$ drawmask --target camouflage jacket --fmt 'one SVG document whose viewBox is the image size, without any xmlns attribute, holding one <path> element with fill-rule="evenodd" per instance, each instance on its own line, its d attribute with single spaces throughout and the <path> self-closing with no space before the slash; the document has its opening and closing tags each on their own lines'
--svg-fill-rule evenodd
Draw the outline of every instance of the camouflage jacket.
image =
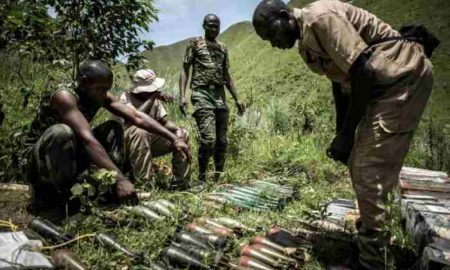
<svg viewBox="0 0 450 270">
<path fill-rule="evenodd" d="M 195 89 L 199 86 L 205 86 L 213 84 L 217 85 L 221 85 L 225 84 L 225 72 L 229 67 L 228 53 L 225 45 L 217 41 L 213 42 L 208 41 L 202 37 L 198 37 L 189 41 L 183 62 L 186 64 L 192 65 L 193 68 L 191 81 L 191 89 Z"/>
</svg>

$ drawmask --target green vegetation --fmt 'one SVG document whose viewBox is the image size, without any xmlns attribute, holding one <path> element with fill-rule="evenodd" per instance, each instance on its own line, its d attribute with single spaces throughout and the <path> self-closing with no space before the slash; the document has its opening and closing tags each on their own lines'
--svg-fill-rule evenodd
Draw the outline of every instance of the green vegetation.
<svg viewBox="0 0 450 270">
<path fill-rule="evenodd" d="M 302 199 L 289 204 L 282 212 L 259 213 L 241 212 L 228 208 L 218 210 L 209 208 L 202 203 L 204 194 L 172 193 L 157 190 L 153 192 L 153 198 L 166 198 L 183 205 L 188 205 L 193 214 L 199 216 L 228 216 L 237 218 L 249 226 L 267 228 L 274 223 L 293 229 L 299 226 L 293 218 L 308 218 L 307 212 L 312 209 L 319 209 L 321 204 L 330 199 L 339 197 L 355 198 L 346 168 L 328 159 L 324 153 L 334 133 L 334 116 L 330 85 L 327 80 L 308 71 L 295 49 L 283 51 L 272 48 L 258 38 L 249 22 L 242 22 L 227 29 L 219 38 L 228 46 L 231 62 L 231 71 L 241 98 L 248 104 L 248 112 L 238 119 L 233 103 L 229 132 L 229 155 L 226 174 L 219 183 L 211 183 L 209 191 L 224 183 L 239 183 L 251 179 L 278 178 L 300 188 Z M 358 0 L 353 4 L 366 8 L 397 27 L 403 24 L 413 22 L 423 23 L 442 40 L 433 58 L 435 69 L 435 85 L 432 98 L 424 116 L 407 160 L 407 165 L 450 171 L 450 76 L 450 26 L 449 7 L 444 0 L 427 1 L 423 0 L 372 1 Z M 0 180 L 5 181 L 20 181 L 15 153 L 20 140 L 19 132 L 29 123 L 34 113 L 40 93 L 47 88 L 49 82 L 71 78 L 66 73 L 42 63 L 23 59 L 13 54 L 0 53 L 0 78 L 1 84 L 0 103 L 4 104 L 6 118 L 0 130 Z M 175 231 L 176 224 L 169 221 L 149 222 L 128 214 L 122 209 L 102 213 L 108 216 L 108 222 L 96 215 L 81 219 L 75 218 L 65 226 L 71 232 L 79 235 L 100 231 L 110 233 L 132 249 L 144 251 L 150 258 L 155 259 L 167 236 Z M 153 52 L 143 52 L 148 61 L 146 67 L 155 69 L 160 75 L 168 79 L 167 90 L 176 93 L 179 70 L 187 41 L 182 41 L 173 45 L 155 48 Z M 80 257 L 94 269 L 128 269 L 130 262 L 118 253 L 110 254 L 93 240 L 83 240 L 71 247 Z M 182 119 L 176 104 L 168 105 L 171 118 L 191 131 L 192 152 L 195 156 L 197 146 L 195 124 L 192 118 Z M 124 89 L 128 83 L 128 76 L 123 66 L 116 66 L 113 91 Z M 314 259 L 306 265 L 306 269 L 323 269 L 319 262 Z M 95 123 L 97 123 L 110 116 L 102 111 Z M 387 224 L 391 230 L 398 230 L 399 221 L 395 219 L 395 224 Z M 301 6 L 305 1 L 294 0 L 292 4 Z M 22 107 L 24 96 L 29 98 L 27 106 Z M 168 180 L 164 174 L 156 174 L 162 180 Z M 142 190 L 149 185 L 138 183 Z M 30 89 L 24 87 L 22 78 Z M 194 177 L 196 167 L 194 158 Z M 409 242 L 400 238 L 400 242 Z"/>
</svg>

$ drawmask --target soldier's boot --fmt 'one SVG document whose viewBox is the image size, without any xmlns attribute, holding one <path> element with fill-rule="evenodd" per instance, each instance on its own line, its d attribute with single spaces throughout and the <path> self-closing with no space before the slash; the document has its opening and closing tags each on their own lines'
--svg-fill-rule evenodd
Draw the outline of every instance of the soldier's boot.
<svg viewBox="0 0 450 270">
<path fill-rule="evenodd" d="M 365 270 L 366 269 L 371 270 L 386 269 L 390 270 L 395 268 L 394 258 L 392 254 L 389 249 L 389 237 L 383 235 L 383 232 L 367 229 L 360 229 L 358 236 L 359 262 Z"/>
<path fill-rule="evenodd" d="M 199 184 L 202 184 L 206 182 L 206 173 L 208 165 L 210 155 L 208 150 L 203 148 L 204 147 L 200 146 L 198 156 L 198 164 L 199 168 L 198 181 Z"/>
<path fill-rule="evenodd" d="M 218 181 L 223 174 L 224 170 L 225 162 L 225 154 L 223 153 L 218 153 L 217 150 L 214 156 L 215 166 L 215 174 L 214 176 L 216 181 Z"/>
</svg>

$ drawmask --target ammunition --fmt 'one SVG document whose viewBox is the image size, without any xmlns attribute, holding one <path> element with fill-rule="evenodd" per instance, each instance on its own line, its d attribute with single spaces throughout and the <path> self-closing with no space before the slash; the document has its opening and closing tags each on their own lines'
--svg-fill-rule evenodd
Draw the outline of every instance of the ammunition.
<svg viewBox="0 0 450 270">
<path fill-rule="evenodd" d="M 213 232 L 212 231 L 198 225 L 193 223 L 191 223 L 186 226 L 188 230 L 195 233 L 206 234 L 213 234 Z"/>
<path fill-rule="evenodd" d="M 135 214 L 148 219 L 153 220 L 162 220 L 165 218 L 160 216 L 157 213 L 145 207 L 141 206 L 135 206 L 133 207 L 126 207 L 126 209 Z"/>
<path fill-rule="evenodd" d="M 287 255 L 287 251 L 283 246 L 279 245 L 268 239 L 263 237 L 257 236 L 250 241 L 251 244 L 260 244 L 268 247 L 282 253 L 283 254 Z"/>
<path fill-rule="evenodd" d="M 142 255 L 131 251 L 117 242 L 114 238 L 104 233 L 97 233 L 96 235 L 96 239 L 103 245 L 109 248 L 120 252 L 133 259 L 137 259 L 139 260 L 143 259 Z"/>
<path fill-rule="evenodd" d="M 160 202 L 156 201 L 151 201 L 149 202 L 143 202 L 143 204 L 145 207 L 157 212 L 158 213 L 167 217 L 173 217 L 174 215 L 171 211 L 170 209 Z"/>
<path fill-rule="evenodd" d="M 176 205 L 169 201 L 164 199 L 160 199 L 156 201 L 173 211 L 178 210 L 178 209 L 177 205 Z"/>
<path fill-rule="evenodd" d="M 265 255 L 270 256 L 270 257 L 282 260 L 289 262 L 294 261 L 294 260 L 284 255 L 284 254 L 264 245 L 260 244 L 250 245 L 251 248 L 260 252 Z"/>
<path fill-rule="evenodd" d="M 266 264 L 274 267 L 278 267 L 279 265 L 279 263 L 274 259 L 266 255 L 265 255 L 259 251 L 252 248 L 251 246 L 247 245 L 242 249 L 241 254 L 241 256 L 246 256 L 260 261 Z"/>
<path fill-rule="evenodd" d="M 277 198 L 271 194 L 264 193 L 256 191 L 249 190 L 246 188 L 238 188 L 236 187 L 228 191 L 234 193 L 248 196 L 257 198 L 260 200 L 262 200 L 273 203 L 278 204 L 278 198 Z"/>
<path fill-rule="evenodd" d="M 228 237 L 232 237 L 232 238 L 236 237 L 232 229 L 226 227 L 218 223 L 217 223 L 210 219 L 201 217 L 194 220 L 194 222 L 206 225 L 210 230 L 219 235 L 222 235 Z"/>
<path fill-rule="evenodd" d="M 72 237 L 64 232 L 61 228 L 55 225 L 49 221 L 37 217 L 31 221 L 29 225 L 28 225 L 30 229 L 36 232 L 45 238 L 47 237 L 60 242 L 65 242 L 69 241 L 73 238 Z"/>
<path fill-rule="evenodd" d="M 153 270 L 168 270 L 168 268 L 164 267 L 162 264 L 158 263 L 153 263 L 151 264 L 150 265 L 150 269 Z"/>
<path fill-rule="evenodd" d="M 268 205 L 262 204 L 261 205 L 255 200 L 253 200 L 247 197 L 235 194 L 228 193 L 222 192 L 218 192 L 216 193 L 212 193 L 212 195 L 217 196 L 222 196 L 226 201 L 231 203 L 239 207 L 250 209 L 255 209 L 267 211 L 272 209 L 267 206 Z"/>
<path fill-rule="evenodd" d="M 246 256 L 242 256 L 239 260 L 239 265 L 250 269 L 259 270 L 275 270 L 275 269 L 263 263 L 253 259 Z"/>
<path fill-rule="evenodd" d="M 211 258 L 212 254 L 212 253 L 209 249 L 205 249 L 195 245 L 184 244 L 175 242 L 172 242 L 170 245 L 183 250 L 190 255 L 195 257 L 198 259 L 203 261 L 204 260 Z"/>
<path fill-rule="evenodd" d="M 60 249 L 62 250 L 57 250 L 54 252 L 51 260 L 53 265 L 58 268 L 68 270 L 86 270 L 89 268 L 83 264 L 73 252 L 67 249 Z"/>
<path fill-rule="evenodd" d="M 173 265 L 177 267 L 192 269 L 208 270 L 212 269 L 200 261 L 195 258 L 194 258 L 181 249 L 171 246 L 172 247 L 165 248 L 162 252 L 161 254 Z"/>
<path fill-rule="evenodd" d="M 215 218 L 212 220 L 220 224 L 233 229 L 235 230 L 254 231 L 256 231 L 255 230 L 246 226 L 242 223 L 236 220 L 230 218 L 224 217 L 218 217 L 220 218 Z"/>
<path fill-rule="evenodd" d="M 208 234 L 192 233 L 203 241 L 211 245 L 216 249 L 223 249 L 226 245 L 228 241 L 226 237 L 220 236 L 213 234 Z"/>
<path fill-rule="evenodd" d="M 176 233 L 174 236 L 174 240 L 178 242 L 183 243 L 190 245 L 194 245 L 204 249 L 210 249 L 212 246 L 206 241 L 202 238 L 195 234 L 186 232 L 182 232 L 180 233 Z"/>
</svg>

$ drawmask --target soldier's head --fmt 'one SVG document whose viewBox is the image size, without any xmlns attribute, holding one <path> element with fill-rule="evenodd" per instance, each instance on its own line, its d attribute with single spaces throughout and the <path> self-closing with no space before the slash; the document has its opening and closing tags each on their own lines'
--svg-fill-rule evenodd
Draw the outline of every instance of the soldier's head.
<svg viewBox="0 0 450 270">
<path fill-rule="evenodd" d="M 280 0 L 263 0 L 255 9 L 253 17 L 253 25 L 257 33 L 262 39 L 270 42 L 272 46 L 283 49 L 292 48 L 299 37 L 299 28 L 293 15 L 286 4 Z"/>
<path fill-rule="evenodd" d="M 79 65 L 77 76 L 77 80 L 79 85 L 79 89 L 85 93 L 90 99 L 99 103 L 103 103 L 106 97 L 107 92 L 112 86 L 113 79 L 113 75 L 111 70 L 107 64 L 101 61 L 97 60 L 88 60 Z"/>
<path fill-rule="evenodd" d="M 204 17 L 203 26 L 203 27 L 205 31 L 205 38 L 209 40 L 215 40 L 219 34 L 220 32 L 220 21 L 219 17 L 213 14 L 209 14 Z"/>
</svg>

